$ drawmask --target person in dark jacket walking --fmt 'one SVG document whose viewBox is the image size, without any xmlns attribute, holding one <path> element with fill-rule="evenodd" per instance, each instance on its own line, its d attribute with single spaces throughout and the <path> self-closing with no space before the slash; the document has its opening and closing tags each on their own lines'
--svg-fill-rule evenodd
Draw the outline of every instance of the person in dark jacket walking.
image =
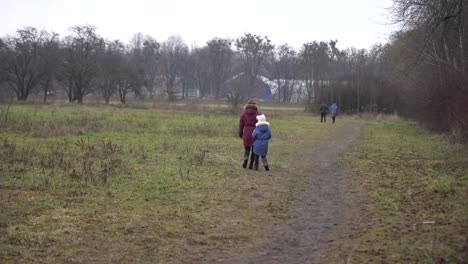
<svg viewBox="0 0 468 264">
<path fill-rule="evenodd" d="M 247 103 L 244 108 L 245 109 L 242 113 L 240 117 L 239 126 L 239 134 L 240 138 L 243 138 L 244 154 L 243 165 L 242 163 L 243 168 L 246 168 L 250 157 L 249 169 L 252 169 L 254 161 L 255 155 L 253 152 L 254 146 L 254 139 L 252 138 L 252 134 L 255 128 L 255 124 L 257 123 L 256 115 L 260 115 L 255 99 L 250 99 Z"/>
<path fill-rule="evenodd" d="M 326 122 L 326 117 L 328 110 L 328 105 L 324 103 L 322 103 L 319 108 L 319 109 L 321 116 L 321 123 L 324 122 Z"/>
<path fill-rule="evenodd" d="M 252 135 L 254 142 L 254 151 L 255 156 L 254 165 L 254 169 L 258 171 L 259 163 L 259 157 L 261 157 L 265 170 L 269 172 L 269 167 L 267 159 L 268 147 L 268 143 L 271 138 L 270 123 L 266 121 L 266 117 L 263 114 L 256 117 L 258 121 L 256 124 L 256 127 Z"/>
</svg>

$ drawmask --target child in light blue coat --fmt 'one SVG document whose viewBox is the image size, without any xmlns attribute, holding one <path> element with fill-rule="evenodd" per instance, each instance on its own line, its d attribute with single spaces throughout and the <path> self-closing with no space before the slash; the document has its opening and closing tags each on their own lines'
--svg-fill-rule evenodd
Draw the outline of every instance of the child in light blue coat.
<svg viewBox="0 0 468 264">
<path fill-rule="evenodd" d="M 338 113 L 338 108 L 336 104 L 337 103 L 333 103 L 331 107 L 331 111 L 330 111 L 332 119 L 332 123 L 335 123 L 335 119 Z"/>
<path fill-rule="evenodd" d="M 256 117 L 258 121 L 256 124 L 256 127 L 252 135 L 254 142 L 254 146 L 253 151 L 255 155 L 254 162 L 254 169 L 258 171 L 259 161 L 259 157 L 261 157 L 265 170 L 269 172 L 269 167 L 267 159 L 268 147 L 268 142 L 271 138 L 270 123 L 266 121 L 266 116 L 262 114 Z"/>
</svg>

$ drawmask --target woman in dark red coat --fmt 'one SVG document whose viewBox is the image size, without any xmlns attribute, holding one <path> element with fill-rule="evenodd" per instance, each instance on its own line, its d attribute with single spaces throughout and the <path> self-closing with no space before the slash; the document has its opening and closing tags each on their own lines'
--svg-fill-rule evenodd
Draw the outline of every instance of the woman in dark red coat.
<svg viewBox="0 0 468 264">
<path fill-rule="evenodd" d="M 249 158 L 250 154 L 250 158 L 249 169 L 252 169 L 254 161 L 255 155 L 253 152 L 253 145 L 254 141 L 252 137 L 253 132 L 257 121 L 256 116 L 262 114 L 258 110 L 256 102 L 254 99 L 250 99 L 247 103 L 244 108 L 245 109 L 242 113 L 240 117 L 239 128 L 239 136 L 243 139 L 243 143 L 245 151 L 244 153 L 243 168 L 246 168 Z"/>
</svg>

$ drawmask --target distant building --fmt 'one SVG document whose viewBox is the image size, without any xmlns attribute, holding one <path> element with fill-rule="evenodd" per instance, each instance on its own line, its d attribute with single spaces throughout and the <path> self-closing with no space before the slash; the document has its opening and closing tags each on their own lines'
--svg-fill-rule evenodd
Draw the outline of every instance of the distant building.
<svg viewBox="0 0 468 264">
<path fill-rule="evenodd" d="M 224 86 L 224 90 L 222 92 L 222 97 L 227 97 L 231 92 L 235 90 L 240 92 L 245 95 L 263 100 L 271 100 L 273 95 L 271 85 L 270 87 L 271 82 L 264 76 L 258 76 L 256 84 L 252 87 L 247 87 L 249 86 L 246 74 L 240 73 L 227 81 Z"/>
</svg>

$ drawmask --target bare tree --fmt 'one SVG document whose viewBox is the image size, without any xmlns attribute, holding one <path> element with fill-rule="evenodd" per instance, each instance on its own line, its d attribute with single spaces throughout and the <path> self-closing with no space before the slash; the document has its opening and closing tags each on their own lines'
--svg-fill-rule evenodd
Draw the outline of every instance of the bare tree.
<svg viewBox="0 0 468 264">
<path fill-rule="evenodd" d="M 156 94 L 157 79 L 159 72 L 159 68 L 158 70 L 159 64 L 160 56 L 160 43 L 150 36 L 146 36 L 143 43 L 142 55 L 143 57 L 144 87 L 145 86 L 149 93 L 152 98 Z"/>
<path fill-rule="evenodd" d="M 181 88 L 181 94 L 183 99 L 188 96 L 190 91 L 194 91 L 195 84 L 196 80 L 195 81 L 196 69 L 195 71 L 196 64 L 194 50 L 190 51 L 188 49 L 182 53 L 179 59 L 180 61 L 180 74 L 179 81 Z"/>
<path fill-rule="evenodd" d="M 132 75 L 137 81 L 133 84 L 139 84 L 131 89 L 135 92 L 136 96 L 143 96 L 143 89 L 145 85 L 146 81 L 146 76 L 150 75 L 148 71 L 152 69 L 157 71 L 157 65 L 153 66 L 148 69 L 144 64 L 148 62 L 157 63 L 157 60 L 145 60 L 143 53 L 143 45 L 145 38 L 142 33 L 135 33 L 130 42 L 128 55 L 127 56 L 127 63 L 133 70 Z M 149 94 L 153 93 L 150 90 Z M 156 56 L 152 58 L 156 59 Z"/>
<path fill-rule="evenodd" d="M 209 57 L 209 49 L 206 45 L 205 47 L 195 49 L 193 52 L 194 62 L 194 77 L 195 87 L 200 91 L 200 97 L 206 97 L 216 93 L 214 91 L 217 89 L 213 88 L 215 82 L 213 80 L 210 62 Z"/>
<path fill-rule="evenodd" d="M 466 0 L 447 0 L 427 1 L 405 0 L 394 0 L 392 11 L 395 22 L 403 24 L 403 32 L 395 35 L 393 41 L 393 46 L 386 51 L 391 51 L 398 48 L 403 56 L 393 55 L 398 60 L 397 67 L 403 70 L 398 73 L 398 81 L 403 91 L 412 95 L 411 97 L 402 97 L 404 108 L 403 113 L 423 121 L 440 130 L 468 131 L 468 116 L 462 113 L 468 112 L 468 70 L 466 64 L 468 57 L 466 44 L 468 40 L 468 35 L 466 29 L 468 25 L 468 10 Z M 468 138 L 468 133 L 456 132 Z"/>
<path fill-rule="evenodd" d="M 7 86 L 6 82 L 7 78 L 7 72 L 8 68 L 7 59 L 7 47 L 5 42 L 3 38 L 0 38 L 0 95 L 1 101 L 5 100 L 8 96 L 11 91 Z"/>
<path fill-rule="evenodd" d="M 72 34 L 66 37 L 64 41 L 64 55 L 61 73 L 59 79 L 68 95 L 70 102 L 75 101 L 81 104 L 83 101 L 83 97 L 95 90 L 96 84 L 96 80 L 98 69 L 98 53 L 102 52 L 104 48 L 104 40 L 96 34 L 96 28 L 92 26 L 87 25 L 85 26 L 75 26 L 71 28 Z"/>
<path fill-rule="evenodd" d="M 367 54 L 367 51 L 363 49 L 358 50 L 353 48 L 352 48 L 350 53 L 351 57 L 350 65 L 352 73 L 353 79 L 352 77 L 353 86 L 355 87 L 356 91 L 356 106 L 357 112 L 361 112 L 361 106 L 362 87 L 364 76 L 364 69 L 366 61 Z"/>
<path fill-rule="evenodd" d="M 330 50 L 329 74 L 329 78 L 330 100 L 332 102 L 337 102 L 336 98 L 341 99 L 337 95 L 340 86 L 339 82 L 343 75 L 340 66 L 340 61 L 343 57 L 343 53 L 337 47 L 338 40 L 330 40 L 329 44 Z M 338 99 L 338 105 L 340 102 Z M 341 105 L 338 106 L 341 108 Z"/>
<path fill-rule="evenodd" d="M 286 44 L 279 46 L 276 48 L 272 63 L 272 75 L 274 80 L 276 80 L 277 88 L 277 94 L 276 94 L 278 102 L 291 102 L 291 99 L 294 93 L 294 88 L 297 87 L 299 75 L 297 74 L 298 70 L 298 61 L 297 52 L 291 47 Z"/>
<path fill-rule="evenodd" d="M 43 96 L 43 102 L 46 103 L 47 101 L 48 95 L 54 91 L 53 83 L 57 72 L 61 62 L 59 47 L 60 45 L 60 41 L 57 33 L 47 33 L 47 31 L 44 35 L 44 42 L 42 47 L 39 52 L 42 59 L 41 67 L 44 71 L 44 75 L 40 82 L 42 88 Z"/>
<path fill-rule="evenodd" d="M 33 27 L 25 27 L 25 28 L 18 30 L 16 36 L 8 36 L 5 40 L 4 46 L 5 72 L 5 78 L 11 89 L 13 89 L 16 94 L 18 101 L 25 101 L 28 97 L 30 93 L 39 83 L 46 73 L 42 65 L 40 50 L 45 42 L 45 31 L 39 31 Z"/>
<path fill-rule="evenodd" d="M 231 91 L 229 98 L 234 108 L 237 107 L 241 101 L 244 101 L 247 96 L 253 96 L 258 88 L 258 77 L 264 62 L 271 53 L 274 48 L 267 36 L 263 37 L 256 35 L 247 33 L 236 40 L 236 46 L 242 66 L 242 69 L 246 77 L 246 81 L 245 85 L 236 86 L 239 88 Z"/>
<path fill-rule="evenodd" d="M 209 63 L 211 74 L 213 79 L 213 83 L 215 98 L 218 99 L 226 81 L 231 76 L 233 52 L 231 48 L 232 42 L 228 39 L 215 38 L 207 42 Z"/>
<path fill-rule="evenodd" d="M 314 111 L 319 100 L 320 101 L 325 101 L 325 99 L 322 95 L 323 93 L 324 85 L 328 80 L 328 67 L 330 60 L 330 49 L 328 43 L 324 42 L 315 42 L 305 43 L 300 53 L 301 63 L 303 68 L 306 85 L 306 111 Z"/>
<path fill-rule="evenodd" d="M 117 89 L 121 103 L 126 105 L 127 99 L 127 94 L 132 91 L 137 93 L 143 82 L 138 66 L 139 63 L 137 57 L 133 56 L 134 55 L 130 52 L 123 55 L 121 62 L 120 68 L 121 70 L 119 76 L 118 75 Z"/>
<path fill-rule="evenodd" d="M 111 98 L 117 91 L 119 84 L 120 79 L 122 78 L 123 72 L 123 67 L 124 45 L 120 41 L 116 40 L 111 42 L 106 43 L 105 51 L 100 55 L 99 60 L 99 88 L 101 92 L 106 104 L 109 104 Z"/>
<path fill-rule="evenodd" d="M 183 59 L 188 53 L 188 47 L 180 36 L 170 36 L 166 41 L 162 43 L 161 49 L 163 74 L 165 79 L 166 91 L 168 95 L 168 100 L 176 100 L 176 95 L 178 82 L 181 77 L 181 73 L 182 69 Z"/>
</svg>

